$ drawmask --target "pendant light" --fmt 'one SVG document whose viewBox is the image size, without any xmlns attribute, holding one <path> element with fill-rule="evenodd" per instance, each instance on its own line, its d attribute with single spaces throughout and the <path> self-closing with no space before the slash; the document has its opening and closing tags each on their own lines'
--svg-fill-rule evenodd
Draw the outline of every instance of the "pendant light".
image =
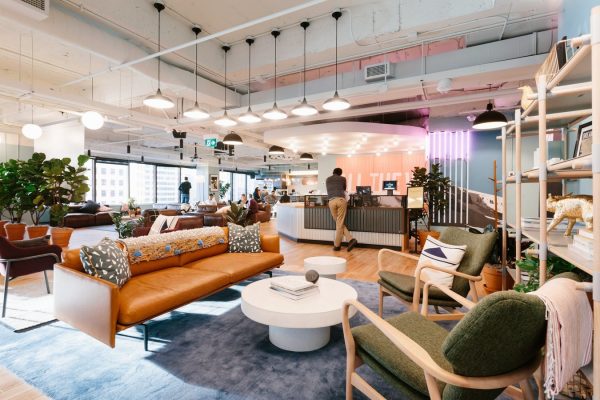
<svg viewBox="0 0 600 400">
<path fill-rule="evenodd" d="M 82 124 L 88 129 L 93 130 L 97 130 L 101 128 L 104 124 L 104 118 L 101 114 L 96 111 L 88 111 L 82 114 L 81 120 Z M 92 77 L 91 84 L 91 93 L 92 103 L 94 100 L 94 81 Z"/>
<path fill-rule="evenodd" d="M 282 120 L 288 117 L 287 113 L 279 109 L 276 102 L 277 98 L 277 38 L 280 34 L 280 30 L 273 30 L 271 33 L 274 39 L 274 93 L 274 104 L 272 108 L 266 111 L 263 115 L 264 118 L 271 120 Z"/>
<path fill-rule="evenodd" d="M 302 153 L 300 157 L 300 160 L 307 161 L 311 161 L 313 160 L 313 156 L 309 153 Z"/>
<path fill-rule="evenodd" d="M 225 136 L 223 140 L 223 143 L 227 145 L 240 145 L 244 144 L 242 139 L 239 135 L 234 132 L 231 132 Z"/>
<path fill-rule="evenodd" d="M 224 112 L 223 116 L 218 119 L 214 121 L 215 124 L 223 127 L 229 127 L 237 125 L 237 122 L 228 116 L 227 109 L 227 53 L 230 49 L 230 47 L 225 45 L 221 47 L 224 52 L 225 61 L 224 59 Z"/>
<path fill-rule="evenodd" d="M 493 105 L 491 100 L 491 98 L 486 107 L 486 111 L 477 116 L 473 123 L 473 128 L 479 130 L 483 130 L 498 129 L 506 126 L 508 122 L 505 116 L 501 113 L 493 109 Z M 490 93 L 491 91 L 491 85 L 489 85 Z"/>
<path fill-rule="evenodd" d="M 309 116 L 317 114 L 318 110 L 313 106 L 308 103 L 306 97 L 306 31 L 310 24 L 308 21 L 304 21 L 300 24 L 304 31 L 304 39 L 303 62 L 303 98 L 302 102 L 291 110 L 291 113 L 297 116 Z"/>
<path fill-rule="evenodd" d="M 248 107 L 247 111 L 238 118 L 242 122 L 250 124 L 260 122 L 261 118 L 257 114 L 252 111 L 251 106 L 251 90 L 250 86 L 251 76 L 251 47 L 254 42 L 254 38 L 247 38 L 246 42 L 248 45 Z"/>
<path fill-rule="evenodd" d="M 345 99 L 340 97 L 338 93 L 338 20 L 342 14 L 339 10 L 332 13 L 332 16 L 335 20 L 335 91 L 334 96 L 326 101 L 323 105 L 323 109 L 330 111 L 335 111 L 346 110 L 351 106 L 349 102 Z"/>
<path fill-rule="evenodd" d="M 158 88 L 156 94 L 148 96 L 143 100 L 143 104 L 147 106 L 152 108 L 163 109 L 168 109 L 174 107 L 173 101 L 167 97 L 163 95 L 160 89 L 160 68 L 161 60 L 159 55 L 158 60 L 157 74 L 158 84 Z M 161 22 L 161 13 L 165 8 L 164 4 L 160 2 L 155 2 L 154 5 L 155 8 L 158 12 L 158 50 L 160 53 L 161 47 L 161 28 L 160 30 Z"/>
<path fill-rule="evenodd" d="M 184 111 L 183 116 L 198 120 L 207 118 L 211 115 L 204 109 L 199 106 L 198 101 L 198 75 L 197 71 L 198 63 L 198 43 L 196 43 L 195 48 L 195 66 L 194 70 L 195 86 L 195 101 L 194 106 Z M 199 34 L 201 31 L 200 27 L 195 26 L 192 28 L 197 40 Z"/>
<path fill-rule="evenodd" d="M 270 147 L 268 152 L 270 156 L 271 155 L 281 155 L 285 154 L 285 152 L 283 148 L 279 146 L 275 145 L 274 145 Z"/>
<path fill-rule="evenodd" d="M 31 123 L 26 123 L 28 124 L 23 125 L 21 131 L 24 137 L 33 140 L 37 139 L 41 137 L 43 132 L 41 127 L 34 123 L 33 116 L 34 112 L 33 103 L 31 106 Z M 34 92 L 34 68 L 33 45 L 33 34 L 32 39 L 31 45 L 32 49 L 31 62 L 31 91 Z"/>
</svg>

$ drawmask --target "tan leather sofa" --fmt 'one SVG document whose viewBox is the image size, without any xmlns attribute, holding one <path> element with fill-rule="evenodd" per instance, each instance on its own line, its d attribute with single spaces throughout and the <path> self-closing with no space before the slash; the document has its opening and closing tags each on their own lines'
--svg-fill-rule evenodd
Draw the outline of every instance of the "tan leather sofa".
<svg viewBox="0 0 600 400">
<path fill-rule="evenodd" d="M 114 348 L 116 333 L 149 320 L 194 301 L 211 295 L 237 283 L 280 266 L 285 261 L 279 250 L 279 235 L 261 235 L 262 253 L 227 253 L 228 244 L 223 244 L 158 260 L 145 262 L 131 265 L 132 278 L 121 288 L 110 282 L 88 275 L 83 269 L 79 255 L 79 249 L 68 250 L 63 255 L 63 262 L 56 264 L 54 270 L 55 317 L 63 321 Z M 147 348 L 147 334 L 145 330 L 145 347 Z"/>
</svg>

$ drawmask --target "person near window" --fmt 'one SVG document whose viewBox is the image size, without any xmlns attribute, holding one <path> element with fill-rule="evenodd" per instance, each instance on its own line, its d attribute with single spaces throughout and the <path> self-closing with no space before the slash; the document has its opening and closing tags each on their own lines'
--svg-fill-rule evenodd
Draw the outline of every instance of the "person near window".
<svg viewBox="0 0 600 400">
<path fill-rule="evenodd" d="M 332 175 L 326 179 L 326 186 L 329 202 L 328 201 L 331 214 L 336 224 L 336 230 L 334 242 L 334 251 L 338 251 L 341 250 L 342 239 L 345 237 L 348 242 L 347 251 L 351 251 L 357 244 L 357 240 L 353 238 L 345 224 L 345 219 L 347 210 L 346 191 L 346 178 L 342 176 L 342 168 L 335 168 Z"/>
<path fill-rule="evenodd" d="M 246 207 L 247 203 L 248 203 L 248 199 L 246 194 L 244 193 L 242 194 L 241 195 L 240 199 L 237 203 Z"/>
<path fill-rule="evenodd" d="M 264 199 L 264 202 L 269 203 L 267 204 L 273 205 L 277 203 L 278 199 L 278 197 L 275 190 L 271 190 L 273 191 L 271 193 L 266 195 Z"/>
<path fill-rule="evenodd" d="M 189 196 L 191 187 L 191 183 L 188 181 L 188 177 L 184 177 L 184 181 L 179 185 L 179 188 L 181 203 L 188 204 L 189 202 Z"/>
<path fill-rule="evenodd" d="M 259 187 L 256 187 L 253 193 L 253 198 L 256 202 L 260 202 L 261 200 L 261 193 Z"/>
<path fill-rule="evenodd" d="M 243 205 L 244 207 L 248 209 L 248 215 L 250 216 L 255 214 L 258 213 L 258 203 L 255 201 L 253 197 L 247 198 L 246 194 L 242 194 L 241 197 L 240 201 L 237 203 Z"/>
<path fill-rule="evenodd" d="M 208 205 L 217 205 L 217 202 L 215 198 L 214 199 L 214 194 L 210 193 L 212 194 L 209 194 L 208 200 L 206 200 L 205 204 Z"/>
</svg>

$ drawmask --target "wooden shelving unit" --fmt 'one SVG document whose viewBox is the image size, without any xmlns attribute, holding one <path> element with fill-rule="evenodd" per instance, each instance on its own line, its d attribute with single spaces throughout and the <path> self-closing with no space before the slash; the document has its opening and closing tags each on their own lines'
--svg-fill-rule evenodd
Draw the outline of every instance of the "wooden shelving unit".
<svg viewBox="0 0 600 400">
<path fill-rule="evenodd" d="M 502 162 L 504 204 L 503 233 L 503 253 L 502 268 L 506 271 L 506 209 L 507 205 L 506 184 L 515 184 L 515 221 L 516 257 L 521 258 L 520 241 L 525 237 L 538 244 L 538 255 L 540 262 L 540 283 L 545 284 L 548 251 L 592 275 L 594 281 L 600 278 L 600 28 L 600 6 L 592 9 L 590 20 L 592 34 L 568 40 L 572 47 L 579 48 L 574 56 L 560 69 L 547 68 L 552 60 L 548 59 L 536 75 L 537 91 L 531 98 L 531 103 L 523 110 L 515 110 L 514 122 L 502 131 Z M 540 229 L 522 229 L 521 223 L 522 195 L 522 183 L 539 183 L 539 208 L 540 222 L 546 222 L 546 212 L 547 182 L 589 178 L 593 179 L 593 196 L 595 200 L 593 210 L 594 252 L 596 256 L 592 261 L 567 248 L 572 239 L 559 232 L 547 233 L 545 223 L 540 223 Z M 594 122 L 592 134 L 592 154 L 547 165 L 547 129 L 568 126 L 590 116 Z M 593 362 L 582 369 L 595 388 L 593 399 L 600 400 L 600 368 L 593 369 L 592 364 L 600 359 L 600 293 L 594 293 L 594 340 Z M 536 129 L 538 133 L 539 155 L 539 168 L 523 171 L 521 160 L 522 129 Z M 507 177 L 506 149 L 508 137 L 514 137 L 515 153 L 515 167 L 514 176 Z M 518 269 L 514 273 L 517 283 L 521 275 Z"/>
</svg>

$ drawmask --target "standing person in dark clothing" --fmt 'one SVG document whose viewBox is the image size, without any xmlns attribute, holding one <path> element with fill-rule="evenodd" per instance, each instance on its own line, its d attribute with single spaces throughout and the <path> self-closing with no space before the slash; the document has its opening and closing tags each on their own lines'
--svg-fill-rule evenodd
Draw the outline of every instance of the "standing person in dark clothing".
<svg viewBox="0 0 600 400">
<path fill-rule="evenodd" d="M 253 197 L 256 202 L 260 202 L 261 200 L 261 193 L 259 189 L 259 187 L 256 187 L 253 193 Z"/>
<path fill-rule="evenodd" d="M 329 202 L 328 201 L 331 214 L 336 224 L 336 230 L 333 250 L 338 251 L 341 249 L 342 239 L 345 237 L 348 242 L 347 251 L 351 251 L 357 244 L 357 240 L 353 238 L 345 224 L 345 218 L 347 210 L 347 202 L 345 197 L 346 193 L 346 178 L 342 176 L 342 168 L 335 168 L 332 175 L 326 179 L 326 186 Z"/>
<path fill-rule="evenodd" d="M 184 181 L 179 185 L 179 188 L 181 203 L 189 204 L 189 196 L 191 187 L 191 183 L 188 181 L 188 177 L 184 177 Z"/>
</svg>

